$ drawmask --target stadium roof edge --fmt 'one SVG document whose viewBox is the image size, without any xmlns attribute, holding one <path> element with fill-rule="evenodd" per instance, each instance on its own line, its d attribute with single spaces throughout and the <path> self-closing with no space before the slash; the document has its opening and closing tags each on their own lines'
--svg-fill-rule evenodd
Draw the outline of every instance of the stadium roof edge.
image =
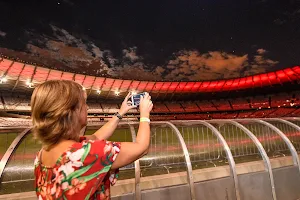
<svg viewBox="0 0 300 200">
<path fill-rule="evenodd" d="M 21 62 L 2 56 L 0 59 L 0 82 L 3 83 L 7 81 L 15 81 L 14 88 L 23 81 L 27 87 L 34 87 L 35 84 L 39 84 L 48 80 L 73 80 L 81 84 L 85 88 L 89 90 L 95 90 L 99 93 L 102 91 L 109 91 L 107 92 L 115 91 L 119 92 L 134 91 L 144 91 L 162 93 L 183 93 L 187 92 L 191 93 L 204 92 L 215 92 L 237 90 L 259 87 L 270 86 L 281 84 L 288 82 L 295 82 L 299 83 L 300 79 L 300 67 L 296 66 L 273 72 L 271 72 L 244 77 L 224 80 L 200 81 L 150 81 L 126 80 L 86 75 L 51 69 L 48 68 Z"/>
</svg>

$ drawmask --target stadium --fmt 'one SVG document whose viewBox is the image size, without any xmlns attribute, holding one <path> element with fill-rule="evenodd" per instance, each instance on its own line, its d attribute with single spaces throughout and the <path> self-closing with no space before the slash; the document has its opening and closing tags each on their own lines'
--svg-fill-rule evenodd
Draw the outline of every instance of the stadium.
<svg viewBox="0 0 300 200">
<path fill-rule="evenodd" d="M 300 200 L 300 44 L 300 0 L 261 0 L 241 1 L 217 0 L 185 1 L 181 0 L 163 1 L 78 1 L 72 0 L 0 1 L 1 15 L 0 30 L 0 200 L 69 199 L 156 200 Z M 143 101 L 149 110 L 143 113 L 143 105 L 126 111 L 124 99 L 128 93 L 137 94 L 147 91 L 151 97 Z M 71 80 L 47 82 L 58 84 L 49 91 L 47 98 L 43 100 L 44 94 L 31 103 L 33 92 L 39 85 L 52 80 Z M 90 139 L 79 143 L 78 133 Z M 119 175 L 114 176 L 110 170 L 120 168 Z M 124 142 L 120 151 L 119 144 L 109 141 Z M 118 179 L 114 185 L 109 187 L 109 182 L 113 182 Z M 33 133 L 41 134 L 38 140 Z"/>
<path fill-rule="evenodd" d="M 1 94 L 0 108 L 1 112 L 0 124 L 1 128 L 1 157 L 0 172 L 1 182 L 0 199 L 35 199 L 33 168 L 33 161 L 41 145 L 33 139 L 30 129 L 31 125 L 30 114 L 30 97 L 35 86 L 48 80 L 74 80 L 84 87 L 88 95 L 88 125 L 85 130 L 85 134 L 92 134 L 117 111 L 128 92 L 150 92 L 155 105 L 151 115 L 151 144 L 149 153 L 139 160 L 121 169 L 119 181 L 112 188 L 112 199 L 204 199 L 208 200 L 235 199 L 274 199 L 283 200 L 299 198 L 300 168 L 299 156 L 300 148 L 300 93 L 299 89 L 300 75 L 300 67 L 296 66 L 277 71 L 233 79 L 192 82 L 163 82 L 126 80 L 91 76 L 46 68 L 2 56 L 0 60 Z M 127 114 L 110 140 L 115 141 L 135 141 L 138 124 L 139 113 L 136 108 Z"/>
</svg>

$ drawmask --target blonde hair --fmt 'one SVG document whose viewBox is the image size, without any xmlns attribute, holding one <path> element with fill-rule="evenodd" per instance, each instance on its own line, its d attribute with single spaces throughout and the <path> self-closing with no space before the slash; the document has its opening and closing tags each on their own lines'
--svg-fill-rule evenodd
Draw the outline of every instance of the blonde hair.
<svg viewBox="0 0 300 200">
<path fill-rule="evenodd" d="M 74 81 L 61 80 L 50 80 L 52 81 L 47 81 L 37 86 L 34 90 L 31 99 L 31 108 L 33 128 L 33 133 L 36 139 L 40 140 L 45 147 L 48 148 L 57 143 L 62 139 L 72 140 L 79 141 L 79 135 L 75 133 L 75 129 L 77 128 L 79 120 L 79 116 L 82 106 L 85 102 L 84 92 L 82 86 Z"/>
</svg>

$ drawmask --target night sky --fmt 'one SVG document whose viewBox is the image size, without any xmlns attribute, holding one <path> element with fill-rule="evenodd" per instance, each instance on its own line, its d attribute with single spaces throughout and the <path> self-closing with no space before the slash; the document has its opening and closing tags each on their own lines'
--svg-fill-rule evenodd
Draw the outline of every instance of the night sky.
<svg viewBox="0 0 300 200">
<path fill-rule="evenodd" d="M 59 0 L 22 1 L 8 0 L 0 2 L 1 13 L 0 28 L 0 53 L 13 58 L 17 58 L 50 68 L 92 75 L 128 79 L 169 81 L 182 80 L 196 81 L 233 78 L 282 69 L 300 64 L 300 0 L 208 0 L 136 1 L 103 1 L 89 0 L 83 1 Z"/>
</svg>

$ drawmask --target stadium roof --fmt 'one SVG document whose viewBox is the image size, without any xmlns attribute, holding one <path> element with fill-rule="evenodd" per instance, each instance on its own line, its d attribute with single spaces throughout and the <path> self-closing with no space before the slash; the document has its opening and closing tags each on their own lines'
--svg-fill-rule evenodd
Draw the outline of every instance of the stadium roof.
<svg viewBox="0 0 300 200">
<path fill-rule="evenodd" d="M 48 80 L 73 80 L 81 84 L 87 91 L 89 95 L 96 95 L 106 99 L 116 99 L 117 96 L 123 97 L 127 92 L 132 91 L 139 92 L 146 91 L 163 95 L 171 94 L 194 93 L 221 92 L 227 91 L 242 90 L 252 88 L 271 86 L 278 85 L 289 82 L 294 83 L 300 81 L 300 67 L 298 66 L 277 71 L 251 76 L 239 78 L 223 80 L 188 82 L 159 82 L 147 81 L 125 80 L 101 77 L 98 77 L 55 70 L 11 60 L 4 58 L 0 58 L 0 76 L 1 90 L 5 89 L 15 91 L 31 91 L 34 86 Z"/>
</svg>

